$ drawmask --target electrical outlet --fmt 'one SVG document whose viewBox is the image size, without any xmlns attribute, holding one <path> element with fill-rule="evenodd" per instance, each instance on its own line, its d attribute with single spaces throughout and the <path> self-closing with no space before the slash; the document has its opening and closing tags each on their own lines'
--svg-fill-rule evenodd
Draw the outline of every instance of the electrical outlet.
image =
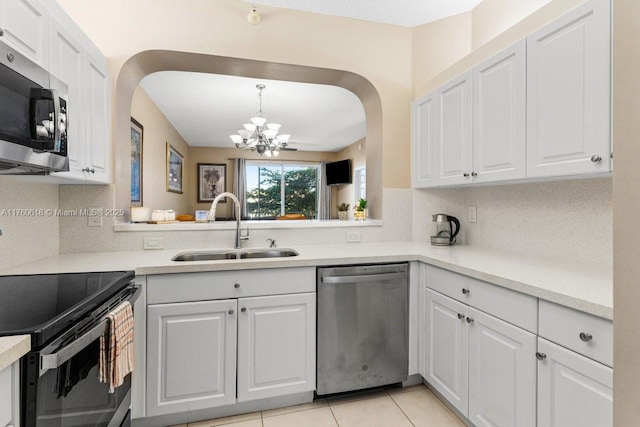
<svg viewBox="0 0 640 427">
<path fill-rule="evenodd" d="M 144 250 L 156 250 L 163 249 L 164 247 L 164 239 L 162 238 L 157 237 L 153 238 L 144 238 L 143 241 L 143 246 Z"/>
<path fill-rule="evenodd" d="M 469 206 L 468 211 L 468 222 L 471 223 L 476 223 L 477 221 L 477 207 L 475 206 Z"/>
<path fill-rule="evenodd" d="M 353 231 L 351 232 L 347 232 L 346 237 L 346 241 L 351 243 L 360 242 L 361 240 L 361 233 L 359 232 Z"/>
</svg>

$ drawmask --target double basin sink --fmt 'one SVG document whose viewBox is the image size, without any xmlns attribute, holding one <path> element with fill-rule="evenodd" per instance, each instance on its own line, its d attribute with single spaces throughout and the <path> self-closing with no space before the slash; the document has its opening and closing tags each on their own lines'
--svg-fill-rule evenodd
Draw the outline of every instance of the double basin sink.
<svg viewBox="0 0 640 427">
<path fill-rule="evenodd" d="M 276 258 L 297 256 L 299 253 L 292 249 L 273 249 L 257 249 L 235 250 L 213 251 L 203 251 L 187 252 L 181 253 L 172 258 L 172 261 L 202 261 L 225 260 L 259 259 L 262 258 Z"/>
</svg>

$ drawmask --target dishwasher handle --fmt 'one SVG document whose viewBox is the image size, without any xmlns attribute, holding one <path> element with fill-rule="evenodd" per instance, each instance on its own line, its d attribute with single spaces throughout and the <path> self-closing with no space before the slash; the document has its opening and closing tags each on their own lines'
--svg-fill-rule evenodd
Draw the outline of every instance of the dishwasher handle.
<svg viewBox="0 0 640 427">
<path fill-rule="evenodd" d="M 406 276 L 406 272 L 393 272 L 391 273 L 369 274 L 363 275 L 341 276 L 326 276 L 321 278 L 322 284 L 335 284 L 358 283 L 373 281 L 394 280 L 394 279 L 403 278 Z"/>
</svg>

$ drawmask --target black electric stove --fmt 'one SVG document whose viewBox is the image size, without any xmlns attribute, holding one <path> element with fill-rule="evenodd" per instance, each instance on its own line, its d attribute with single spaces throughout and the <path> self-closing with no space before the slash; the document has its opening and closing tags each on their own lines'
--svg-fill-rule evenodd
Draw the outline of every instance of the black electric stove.
<svg viewBox="0 0 640 427">
<path fill-rule="evenodd" d="M 124 384 L 110 394 L 108 385 L 98 381 L 99 339 L 108 325 L 107 314 L 124 301 L 135 302 L 140 291 L 132 282 L 134 275 L 133 270 L 112 272 L 75 273 L 36 275 L 0 276 L 0 336 L 24 334 L 31 335 L 31 351 L 20 360 L 20 390 L 21 422 L 24 427 L 114 427 L 125 425 L 129 419 L 128 411 L 130 404 L 130 375 L 126 377 Z"/>
<path fill-rule="evenodd" d="M 88 314 L 105 301 L 129 284 L 135 275 L 133 271 L 119 271 L 115 272 L 77 273 L 34 275 L 0 276 L 0 336 L 30 334 L 33 349 L 39 348 Z"/>
</svg>

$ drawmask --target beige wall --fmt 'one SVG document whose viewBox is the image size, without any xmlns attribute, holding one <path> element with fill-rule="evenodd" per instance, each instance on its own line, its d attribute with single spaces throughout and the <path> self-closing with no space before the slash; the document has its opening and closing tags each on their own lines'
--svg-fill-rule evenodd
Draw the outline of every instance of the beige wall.
<svg viewBox="0 0 640 427">
<path fill-rule="evenodd" d="M 153 209 L 173 209 L 177 212 L 185 212 L 189 210 L 189 205 L 193 193 L 192 176 L 187 172 L 190 159 L 189 147 L 186 142 L 155 104 L 148 96 L 140 86 L 135 91 L 131 107 L 131 116 L 143 125 L 143 206 Z M 166 191 L 166 164 L 167 154 L 166 145 L 168 141 L 184 158 L 184 163 L 186 170 L 183 170 L 183 194 Z"/>
<path fill-rule="evenodd" d="M 196 209 L 209 209 L 212 203 L 197 203 L 197 163 L 227 164 L 226 181 L 226 190 L 232 192 L 233 188 L 234 170 L 234 163 L 233 159 L 240 157 L 252 160 L 263 160 L 268 159 L 255 152 L 240 150 L 232 147 L 226 148 L 190 147 L 190 163 L 187 168 L 193 188 L 193 192 L 190 201 L 190 211 L 191 215 Z M 333 161 L 336 157 L 336 153 L 330 152 L 294 151 L 283 151 L 278 156 L 277 161 L 291 161 L 310 162 Z M 227 203 L 218 205 L 216 212 L 216 216 L 221 217 L 230 217 L 232 213 L 232 203 Z"/>
<path fill-rule="evenodd" d="M 134 2 L 107 2 L 96 0 L 59 0 L 61 5 L 108 57 L 116 98 L 114 146 L 125 136 L 117 114 L 124 114 L 117 98 L 137 84 L 135 72 L 166 69 L 162 62 L 169 52 L 131 64 L 134 69 L 124 70 L 131 76 L 120 74 L 127 60 L 137 57 L 142 52 L 153 50 L 179 51 L 246 60 L 268 61 L 262 73 L 257 75 L 242 67 L 235 69 L 236 74 L 257 77 L 282 78 L 281 65 L 292 65 L 344 72 L 332 84 L 350 88 L 360 97 L 367 112 L 367 131 L 369 147 L 376 146 L 366 164 L 378 172 L 379 184 L 372 185 L 372 210 L 376 217 L 381 209 L 381 188 L 407 188 L 410 184 L 409 154 L 410 140 L 410 103 L 413 97 L 411 77 L 411 47 L 412 29 L 351 19 L 261 6 L 262 24 L 250 26 L 245 19 L 250 6 L 236 0 L 192 0 L 185 2 L 166 0 L 138 0 Z M 372 85 L 377 96 L 364 98 L 355 86 L 359 76 Z M 313 72 L 307 68 L 302 69 L 297 81 L 324 82 L 312 79 Z M 115 157 L 116 170 L 125 173 L 123 159 Z M 368 116 L 372 109 L 381 109 L 379 116 Z M 186 68 L 191 64 L 183 62 L 174 66 Z M 116 183 L 116 192 L 123 185 Z"/>
<path fill-rule="evenodd" d="M 453 44 L 458 55 L 452 55 L 446 51 L 434 49 L 429 54 L 431 63 L 440 64 L 441 70 L 425 68 L 425 59 L 419 56 L 425 53 L 413 50 L 413 66 L 415 99 L 428 93 L 449 80 L 467 71 L 479 63 L 525 37 L 541 27 L 582 4 L 586 0 L 552 0 L 543 6 L 546 0 L 536 0 L 531 2 L 499 0 L 485 0 L 488 4 L 473 10 L 471 20 L 460 19 L 452 21 L 461 33 L 466 35 L 464 28 L 465 24 L 470 25 L 473 30 L 467 29 L 472 32 L 471 51 L 463 57 L 465 44 Z M 429 41 L 421 38 L 435 37 L 430 31 L 423 30 L 416 33 L 414 39 L 414 47 L 421 43 L 429 45 Z M 503 29 L 508 28 L 498 35 L 498 30 L 482 23 L 488 14 L 495 14 L 490 20 Z M 447 28 L 438 31 L 440 37 L 448 36 Z M 524 18 L 524 15 L 537 7 L 540 8 Z M 456 62 L 456 56 L 461 59 Z M 511 22 L 515 19 L 520 22 Z"/>
<path fill-rule="evenodd" d="M 366 139 L 364 138 L 355 142 L 337 153 L 335 160 L 352 159 L 352 175 L 354 170 L 366 165 Z M 332 203 L 331 212 L 332 218 L 337 218 L 337 204 L 345 203 L 350 205 L 350 216 L 352 216 L 352 210 L 356 203 L 355 196 L 355 184 L 344 184 L 332 188 Z"/>
<path fill-rule="evenodd" d="M 484 0 L 472 10 L 472 46 L 474 50 L 505 31 L 518 22 L 536 11 L 552 0 Z"/>
<path fill-rule="evenodd" d="M 614 207 L 613 211 L 614 299 L 614 423 L 616 427 L 637 426 L 640 419 L 640 366 L 638 362 L 640 353 L 640 330 L 638 326 L 638 304 L 640 300 L 640 287 L 638 283 L 640 275 L 640 264 L 637 259 L 640 252 L 640 228 L 638 217 L 640 210 L 640 145 L 637 140 L 640 132 L 640 87 L 638 77 L 640 73 L 640 45 L 638 41 L 638 24 L 640 20 L 640 3 L 636 0 L 613 0 L 613 17 L 614 24 L 613 37 L 613 135 L 615 159 L 613 195 Z"/>
</svg>

